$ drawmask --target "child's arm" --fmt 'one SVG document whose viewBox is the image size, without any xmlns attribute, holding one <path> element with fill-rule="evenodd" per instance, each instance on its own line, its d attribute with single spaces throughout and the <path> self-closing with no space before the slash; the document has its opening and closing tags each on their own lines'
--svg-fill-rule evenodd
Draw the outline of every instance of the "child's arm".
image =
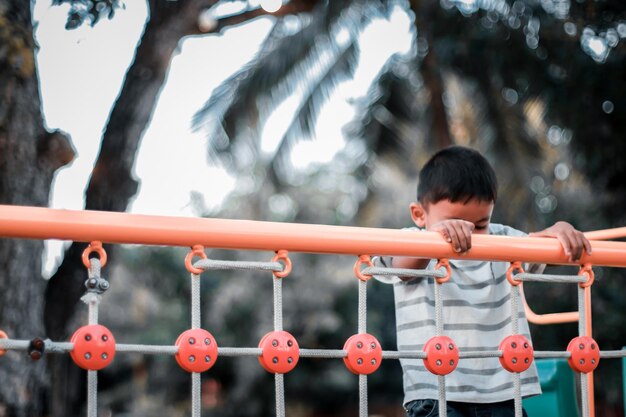
<svg viewBox="0 0 626 417">
<path fill-rule="evenodd" d="M 591 244 L 584 234 L 576 229 L 571 224 L 561 221 L 539 232 L 530 233 L 529 236 L 538 237 L 550 237 L 558 239 L 568 257 L 570 262 L 575 262 L 579 260 L 583 254 L 583 251 L 590 255 L 592 252 Z"/>
<path fill-rule="evenodd" d="M 435 224 L 428 230 L 438 232 L 443 236 L 446 241 L 450 243 L 456 252 L 463 253 L 467 252 L 471 247 L 471 235 L 475 227 L 473 223 L 458 219 L 450 219 Z M 408 257 L 394 257 L 392 260 L 392 268 L 415 269 L 425 269 L 431 259 Z M 404 281 L 408 281 L 414 279 L 414 277 L 399 276 Z"/>
</svg>

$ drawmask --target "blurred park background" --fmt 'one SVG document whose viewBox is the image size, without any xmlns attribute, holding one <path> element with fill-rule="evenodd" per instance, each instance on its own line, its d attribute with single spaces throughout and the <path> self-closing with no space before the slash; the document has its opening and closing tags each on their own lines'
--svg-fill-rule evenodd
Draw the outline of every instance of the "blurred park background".
<svg viewBox="0 0 626 417">
<path fill-rule="evenodd" d="M 563 219 L 586 231 L 626 225 L 626 6 L 622 0 L 295 0 L 289 1 L 131 0 L 0 0 L 0 203 L 159 214 L 391 228 L 411 225 L 408 206 L 415 196 L 417 170 L 434 151 L 456 143 L 483 151 L 497 170 L 501 194 L 492 220 L 532 232 Z M 79 300 L 86 274 L 79 257 L 86 244 L 40 242 L 0 239 L 0 328 L 17 340 L 43 336 L 62 342 L 87 320 L 86 310 Z M 107 247 L 110 261 L 103 273 L 113 286 L 102 303 L 100 320 L 123 343 L 172 344 L 189 323 L 189 281 L 183 263 L 185 248 Z M 291 254 L 295 270 L 284 283 L 285 328 L 297 338 L 301 347 L 338 349 L 356 329 L 357 287 L 350 257 Z M 122 354 L 99 377 L 101 416 L 181 416 L 189 414 L 189 376 L 169 357 Z M 36 362 L 14 350 L 0 359 L 0 416 L 77 416 L 85 414 L 85 377 L 66 355 L 48 355 Z M 216 272 L 203 277 L 203 327 L 214 334 L 220 346 L 254 346 L 272 327 L 271 279 L 267 274 Z M 273 378 L 252 358 L 222 358 L 203 377 L 203 416 L 273 416 Z M 286 378 L 287 416 L 357 416 L 358 379 L 338 360 L 304 360 Z M 597 267 L 593 296 L 594 334 L 602 349 L 620 349 L 626 342 L 625 271 Z M 403 416 L 401 374 L 398 362 L 387 360 L 369 382 L 371 415 Z M 389 351 L 396 346 L 392 287 L 370 282 L 368 328 Z M 596 373 L 596 416 L 624 416 L 621 368 L 616 360 L 603 360 Z M 537 313 L 575 310 L 575 288 L 535 284 L 526 286 L 527 299 Z M 578 330 L 575 324 L 532 328 L 534 346 L 541 350 L 563 350 Z M 267 261 L 272 254 L 208 250 L 209 258 Z M 551 267 L 552 271 L 575 272 L 573 268 Z"/>
</svg>

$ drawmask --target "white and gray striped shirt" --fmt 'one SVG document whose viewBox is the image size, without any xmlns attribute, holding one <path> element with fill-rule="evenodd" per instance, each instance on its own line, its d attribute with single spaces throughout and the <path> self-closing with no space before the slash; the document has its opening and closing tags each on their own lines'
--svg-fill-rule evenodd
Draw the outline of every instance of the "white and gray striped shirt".
<svg viewBox="0 0 626 417">
<path fill-rule="evenodd" d="M 501 262 L 451 260 L 452 278 L 441 287 L 443 306 L 443 334 L 450 337 L 457 345 L 460 351 L 476 351 L 497 350 L 501 341 L 512 333 L 511 318 L 511 287 L 505 276 L 509 263 Z M 435 302 L 433 278 L 423 278 L 405 282 L 394 276 L 374 276 L 377 280 L 394 285 L 398 351 L 421 351 L 426 341 L 435 335 Z M 461 358 L 456 370 L 446 376 L 446 396 L 449 401 L 484 403 L 505 401 L 513 398 L 513 375 L 501 367 L 498 358 Z M 421 359 L 401 359 L 405 395 L 404 404 L 419 399 L 437 399 L 437 377 L 426 370 Z M 523 397 L 541 393 L 535 363 L 521 375 Z M 491 223 L 488 232 L 495 235 L 524 236 L 527 234 L 510 227 Z M 530 334 L 522 303 L 518 302 L 519 332 L 530 340 Z M 391 266 L 390 258 L 378 258 L 373 259 L 376 266 Z M 428 266 L 431 271 L 437 260 L 432 260 Z M 417 228 L 403 229 L 414 233 Z"/>
</svg>

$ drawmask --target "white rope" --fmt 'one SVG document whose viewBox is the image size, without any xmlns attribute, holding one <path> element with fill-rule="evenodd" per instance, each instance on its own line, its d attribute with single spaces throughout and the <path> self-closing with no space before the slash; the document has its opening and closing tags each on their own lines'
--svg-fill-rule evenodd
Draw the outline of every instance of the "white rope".
<svg viewBox="0 0 626 417">
<path fill-rule="evenodd" d="M 443 315 L 442 310 L 441 287 L 442 284 L 436 282 L 434 286 L 435 304 L 435 318 L 436 332 L 436 336 L 441 336 L 443 333 Z"/>
<path fill-rule="evenodd" d="M 578 328 L 579 336 L 586 336 L 586 320 L 585 297 L 585 291 L 583 287 L 578 286 L 578 305 L 579 317 Z"/>
<path fill-rule="evenodd" d="M 443 320 L 441 286 L 442 284 L 435 282 L 434 286 L 435 302 L 435 316 L 436 336 L 441 336 L 443 333 Z M 445 375 L 438 375 L 437 381 L 438 391 L 438 401 L 439 415 L 442 417 L 447 417 L 446 393 L 445 388 Z"/>
<path fill-rule="evenodd" d="M 343 350 L 318 349 L 300 349 L 300 357 L 316 358 L 339 359 L 347 357 L 347 352 Z"/>
<path fill-rule="evenodd" d="M 100 259 L 96 258 L 92 258 L 91 260 L 90 258 L 90 268 L 88 268 L 88 277 L 90 278 L 94 278 L 98 279 L 101 278 L 101 263 Z"/>
<path fill-rule="evenodd" d="M 518 306 L 520 297 L 520 285 L 513 285 L 511 288 L 511 316 L 512 334 L 519 334 L 519 310 Z M 521 382 L 520 373 L 516 372 L 513 375 L 513 385 L 514 401 L 515 417 L 523 417 L 521 389 Z"/>
<path fill-rule="evenodd" d="M 206 270 L 258 270 L 280 272 L 284 271 L 285 265 L 280 262 L 264 262 L 242 261 L 212 260 L 207 258 L 196 261 L 193 265 L 196 268 Z"/>
<path fill-rule="evenodd" d="M 89 370 L 87 373 L 88 382 L 87 413 L 88 417 L 97 417 L 97 402 L 98 398 L 97 387 L 97 379 L 98 371 Z"/>
<path fill-rule="evenodd" d="M 197 329 L 201 328 L 201 286 L 200 275 L 198 274 L 190 273 L 191 285 L 191 329 Z M 192 384 L 191 388 L 192 392 L 191 404 L 192 412 L 192 417 L 201 417 L 201 373 L 192 372 L 191 375 Z"/>
<path fill-rule="evenodd" d="M 626 357 L 626 350 L 608 350 L 604 351 L 600 351 L 600 357 L 603 358 L 622 358 Z"/>
<path fill-rule="evenodd" d="M 25 340 L 5 339 L 0 339 L 0 349 L 7 350 L 27 350 L 30 346 L 30 341 Z"/>
<path fill-rule="evenodd" d="M 87 417 L 97 417 L 97 413 L 98 393 L 97 388 L 98 372 L 90 370 L 87 373 L 88 382 L 87 387 Z M 80 299 L 88 305 L 88 321 L 89 325 L 94 325 L 98 324 L 98 308 L 102 297 L 96 292 L 88 289 L 87 293 Z M 101 277 L 101 264 L 99 259 L 95 258 L 90 260 L 90 267 L 88 270 L 88 279 L 94 279 L 99 281 Z"/>
<path fill-rule="evenodd" d="M 175 355 L 178 351 L 178 346 L 174 345 L 152 345 L 130 344 L 116 344 L 116 352 L 124 352 L 146 354 L 160 354 Z"/>
<path fill-rule="evenodd" d="M 438 403 L 439 415 L 442 417 L 446 417 L 447 415 L 446 393 L 445 386 L 445 375 L 437 375 L 438 389 Z"/>
<path fill-rule="evenodd" d="M 191 329 L 197 329 L 201 327 L 201 318 L 200 295 L 200 276 L 192 273 L 191 276 Z"/>
<path fill-rule="evenodd" d="M 359 417 L 368 417 L 368 392 L 367 375 L 363 374 L 359 374 Z"/>
<path fill-rule="evenodd" d="M 567 358 L 571 357 L 571 353 L 567 351 L 535 351 L 534 353 L 534 357 L 537 358 Z"/>
<path fill-rule="evenodd" d="M 382 351 L 382 359 L 405 359 L 403 358 L 410 359 L 425 359 L 427 355 L 422 351 Z"/>
<path fill-rule="evenodd" d="M 128 353 L 175 355 L 178 351 L 178 347 L 173 345 L 116 344 L 116 351 Z M 347 357 L 347 352 L 339 349 L 300 349 L 300 357 L 338 359 Z M 262 354 L 262 349 L 254 347 L 218 347 L 219 356 L 230 357 L 238 357 L 247 356 L 256 357 Z M 382 351 L 382 358 L 394 360 L 401 359 L 426 359 L 426 353 L 422 351 Z M 0 349 L 23 351 L 28 350 L 31 341 L 12 339 L 0 339 Z M 44 341 L 46 353 L 64 353 L 73 350 L 74 343 L 68 342 L 53 342 L 48 339 Z M 491 351 L 463 351 L 459 350 L 459 358 L 498 358 L 502 356 L 502 352 L 497 350 Z M 534 351 L 534 358 L 571 358 L 571 353 L 567 351 Z M 626 350 L 605 350 L 600 352 L 600 357 L 608 359 L 626 358 Z"/>
<path fill-rule="evenodd" d="M 88 314 L 88 323 L 91 325 L 98 324 L 98 314 L 99 310 L 98 308 L 101 296 L 97 294 L 93 293 L 87 293 L 81 298 L 89 305 Z"/>
<path fill-rule="evenodd" d="M 515 417 L 523 417 L 522 397 L 521 394 L 521 374 L 517 372 L 513 373 L 513 381 L 514 401 Z"/>
<path fill-rule="evenodd" d="M 502 351 L 497 350 L 493 351 L 459 351 L 459 359 L 466 358 L 498 358 L 502 356 Z"/>
<path fill-rule="evenodd" d="M 201 417 L 201 374 L 196 372 L 191 373 L 192 383 L 192 417 Z"/>
<path fill-rule="evenodd" d="M 367 332 L 367 282 L 358 278 L 358 333 L 362 334 Z M 363 374 L 359 374 L 359 417 L 368 417 L 368 400 L 367 379 L 367 375 Z"/>
<path fill-rule="evenodd" d="M 230 347 L 218 347 L 218 355 L 227 357 L 250 356 L 258 356 L 262 355 L 262 349 L 257 347 L 244 348 Z"/>
<path fill-rule="evenodd" d="M 273 280 L 273 289 L 274 311 L 274 331 L 283 331 L 282 301 L 282 278 L 274 277 Z"/>
<path fill-rule="evenodd" d="M 518 306 L 520 297 L 520 290 L 519 286 L 511 286 L 511 316 L 512 334 L 519 334 L 519 310 Z"/>
<path fill-rule="evenodd" d="M 367 282 L 359 279 L 358 282 L 358 333 L 367 333 Z"/>
<path fill-rule="evenodd" d="M 274 313 L 274 331 L 283 331 L 283 320 L 282 311 L 283 307 L 282 294 L 282 278 L 274 276 L 273 279 L 273 291 Z M 284 379 L 284 374 L 275 373 L 275 389 L 276 411 L 276 417 L 285 417 L 285 402 Z"/>
<path fill-rule="evenodd" d="M 542 274 L 538 274 L 528 273 L 524 272 L 513 275 L 513 279 L 516 281 L 529 281 L 540 282 L 563 283 L 579 283 L 584 282 L 588 279 L 584 276 L 578 275 L 560 275 Z"/>
<path fill-rule="evenodd" d="M 275 377 L 276 404 L 276 417 L 285 417 L 285 409 L 284 386 L 284 375 L 276 372 Z"/>
<path fill-rule="evenodd" d="M 377 267 L 373 266 L 371 267 L 367 267 L 361 270 L 362 275 L 372 275 L 395 276 L 420 277 L 428 278 L 429 277 L 443 278 L 448 274 L 444 269 L 440 269 L 436 271 L 423 269 L 413 269 L 397 268 Z"/>
<path fill-rule="evenodd" d="M 588 382 L 588 373 L 580 373 L 581 400 L 581 409 L 582 417 L 590 417 L 590 406 L 587 395 L 589 387 Z"/>
<path fill-rule="evenodd" d="M 586 336 L 586 326 L 585 291 L 586 290 L 578 285 L 578 303 L 579 319 L 578 326 L 579 336 Z M 581 409 L 582 417 L 590 417 L 590 407 L 588 395 L 588 391 L 589 387 L 588 382 L 588 376 L 585 372 L 580 374 L 581 404 Z"/>
</svg>

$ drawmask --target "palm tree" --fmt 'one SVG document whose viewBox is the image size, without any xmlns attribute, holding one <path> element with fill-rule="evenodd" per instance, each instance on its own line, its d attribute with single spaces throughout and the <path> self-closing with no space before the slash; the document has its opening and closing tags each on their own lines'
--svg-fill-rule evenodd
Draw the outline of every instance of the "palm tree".
<svg viewBox="0 0 626 417">
<path fill-rule="evenodd" d="M 271 177 L 276 177 L 288 162 L 289 149 L 299 140 L 310 137 L 320 108 L 339 83 L 354 72 L 358 59 L 358 36 L 372 20 L 388 18 L 395 8 L 410 15 L 414 23 L 410 35 L 413 39 L 413 50 L 403 57 L 394 56 L 383 69 L 367 95 L 359 104 L 352 136 L 366 143 L 368 148 L 379 157 L 387 155 L 410 173 L 416 164 L 415 153 L 406 149 L 436 149 L 455 143 L 472 143 L 481 148 L 495 161 L 507 190 L 525 190 L 533 175 L 543 176 L 550 184 L 554 166 L 540 167 L 548 143 L 547 130 L 552 126 L 560 126 L 572 132 L 561 144 L 572 139 L 571 149 L 561 145 L 556 151 L 573 164 L 572 170 L 580 171 L 609 193 L 611 202 L 625 203 L 621 176 L 626 168 L 614 157 L 623 146 L 611 136 L 624 130 L 624 118 L 614 114 L 623 108 L 623 98 L 611 92 L 626 82 L 619 72 L 624 61 L 625 11 L 618 1 L 592 2 L 537 2 L 518 0 L 511 5 L 503 0 L 384 1 L 356 0 L 352 1 L 318 1 L 313 12 L 302 17 L 296 30 L 292 21 L 279 20 L 254 59 L 217 89 L 197 116 L 197 126 L 206 126 L 215 154 L 229 153 L 232 146 L 241 141 L 255 140 L 270 110 L 296 91 L 303 91 L 297 110 L 274 155 Z M 474 90 L 468 104 L 474 108 L 471 123 L 453 120 L 458 110 L 452 103 L 460 98 L 453 91 Z M 518 204 L 508 217 L 518 220 L 522 213 L 537 212 L 534 205 Z M 594 150 L 598 133 L 612 146 Z M 516 202 L 534 200 L 528 193 L 511 197 Z M 601 132 L 590 127 L 598 123 L 604 126 Z"/>
</svg>

